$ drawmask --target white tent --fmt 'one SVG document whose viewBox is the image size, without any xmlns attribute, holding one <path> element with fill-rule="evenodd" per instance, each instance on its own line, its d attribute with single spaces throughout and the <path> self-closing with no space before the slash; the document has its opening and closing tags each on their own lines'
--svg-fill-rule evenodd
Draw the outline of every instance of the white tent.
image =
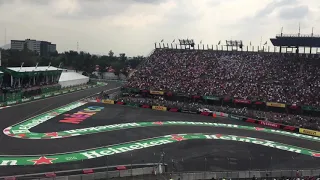
<svg viewBox="0 0 320 180">
<path fill-rule="evenodd" d="M 61 87 L 66 87 L 75 86 L 88 83 L 90 77 L 84 76 L 75 72 L 67 72 L 63 71 L 61 75 L 59 81 L 59 85 L 60 83 Z"/>
</svg>

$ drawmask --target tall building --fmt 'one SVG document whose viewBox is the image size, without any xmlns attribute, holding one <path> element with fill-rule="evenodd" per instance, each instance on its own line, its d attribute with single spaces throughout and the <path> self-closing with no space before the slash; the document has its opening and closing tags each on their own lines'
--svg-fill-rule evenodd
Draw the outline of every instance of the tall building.
<svg viewBox="0 0 320 180">
<path fill-rule="evenodd" d="M 25 47 L 31 51 L 37 52 L 40 56 L 47 56 L 51 53 L 56 52 L 56 44 L 52 44 L 51 42 L 43 41 L 39 41 L 31 39 L 28 39 L 24 40 L 11 40 L 11 49 L 18 50 L 22 51 Z"/>
<path fill-rule="evenodd" d="M 23 50 L 25 41 L 21 40 L 23 41 L 19 40 L 11 40 L 11 49 L 18 50 Z"/>
</svg>

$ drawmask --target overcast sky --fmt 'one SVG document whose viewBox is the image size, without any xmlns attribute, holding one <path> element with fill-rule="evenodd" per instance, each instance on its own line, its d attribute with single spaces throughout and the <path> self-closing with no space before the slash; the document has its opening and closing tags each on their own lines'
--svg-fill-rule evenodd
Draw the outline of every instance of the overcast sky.
<svg viewBox="0 0 320 180">
<path fill-rule="evenodd" d="M 313 26 L 315 33 L 320 34 L 320 0 L 0 0 L 0 47 L 5 43 L 4 29 L 7 29 L 7 44 L 13 39 L 23 39 L 30 38 L 50 41 L 56 44 L 59 52 L 77 48 L 77 40 L 79 44 L 79 49 L 92 53 L 106 54 L 111 49 L 117 54 L 123 52 L 130 56 L 135 55 L 148 55 L 154 46 L 154 42 L 159 42 L 162 38 L 166 42 L 171 43 L 173 39 L 184 38 L 192 38 L 197 42 L 201 41 L 205 44 L 217 44 L 219 40 L 231 39 L 236 40 L 243 40 L 246 45 L 251 41 L 253 45 L 259 45 L 262 36 L 264 42 L 279 33 L 282 26 L 285 33 L 297 33 L 299 21 L 301 25 L 301 33 L 310 33 Z"/>
</svg>

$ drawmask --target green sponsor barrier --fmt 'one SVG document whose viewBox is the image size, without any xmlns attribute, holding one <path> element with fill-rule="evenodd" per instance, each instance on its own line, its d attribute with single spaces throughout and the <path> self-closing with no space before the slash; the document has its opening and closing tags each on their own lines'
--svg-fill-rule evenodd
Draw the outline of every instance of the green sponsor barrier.
<svg viewBox="0 0 320 180">
<path fill-rule="evenodd" d="M 52 92 L 43 94 L 41 95 L 35 96 L 28 98 L 20 99 L 16 100 L 12 100 L 1 103 L 0 102 L 0 107 L 5 106 L 15 105 L 16 104 L 23 103 L 40 99 L 42 99 L 50 97 L 57 96 L 62 94 L 66 94 L 72 92 L 73 92 L 90 88 L 94 88 L 99 86 L 103 86 L 106 84 L 104 83 L 98 83 L 95 85 L 87 85 L 83 87 L 77 88 L 71 88 L 67 90 L 60 90 L 56 92 Z"/>
<path fill-rule="evenodd" d="M 135 107 L 139 107 L 139 105 L 134 103 L 129 103 L 127 104 L 126 105 L 126 106 Z"/>
<path fill-rule="evenodd" d="M 145 149 L 151 147 L 183 141 L 190 140 L 202 139 L 219 140 L 224 140 L 242 142 L 255 144 L 263 146 L 282 150 L 315 157 L 319 157 L 320 153 L 315 151 L 303 148 L 266 140 L 249 137 L 236 136 L 232 135 L 214 134 L 177 134 L 173 135 L 168 135 L 160 137 L 142 140 L 133 142 L 114 145 L 98 148 L 93 149 L 67 153 L 63 154 L 42 155 L 24 156 L 0 156 L 0 165 L 4 166 L 15 165 L 29 165 L 52 164 L 63 163 L 98 158 L 105 156 L 111 156 L 111 155 L 123 153 L 140 149 Z"/>
<path fill-rule="evenodd" d="M 229 119 L 236 120 L 242 120 L 242 117 L 237 116 L 229 114 L 228 117 Z"/>
<path fill-rule="evenodd" d="M 203 96 L 203 99 L 210 100 L 218 101 L 221 99 L 219 97 L 213 96 Z"/>
</svg>

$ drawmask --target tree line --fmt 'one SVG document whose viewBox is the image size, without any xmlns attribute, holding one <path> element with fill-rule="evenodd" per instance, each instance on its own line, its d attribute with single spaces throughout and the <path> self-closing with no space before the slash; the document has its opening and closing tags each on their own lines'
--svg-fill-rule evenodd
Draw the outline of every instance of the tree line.
<svg viewBox="0 0 320 180">
<path fill-rule="evenodd" d="M 115 74 L 118 75 L 121 73 L 127 76 L 130 70 L 136 68 L 141 62 L 145 60 L 145 57 L 141 56 L 131 57 L 127 57 L 125 53 L 121 53 L 117 57 L 111 49 L 107 55 L 100 56 L 81 51 L 82 52 L 72 51 L 72 50 L 61 53 L 52 53 L 48 56 L 44 57 L 39 55 L 35 52 L 33 52 L 27 49 L 21 50 L 23 51 L 9 49 L 7 50 L 1 50 L 0 48 L 2 57 L 2 67 L 19 67 L 23 63 L 23 67 L 30 67 L 38 65 L 39 66 L 46 66 L 50 65 L 56 67 L 75 70 L 84 72 L 84 74 L 88 75 L 95 71 L 101 72 L 102 73 L 112 69 Z M 99 67 L 99 70 L 96 69 Z"/>
</svg>

